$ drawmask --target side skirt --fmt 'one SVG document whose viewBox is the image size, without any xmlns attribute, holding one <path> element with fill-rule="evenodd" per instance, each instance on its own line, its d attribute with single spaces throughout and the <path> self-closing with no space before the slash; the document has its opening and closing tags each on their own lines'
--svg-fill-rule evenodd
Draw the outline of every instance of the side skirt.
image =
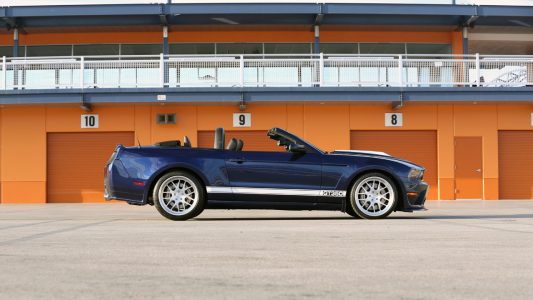
<svg viewBox="0 0 533 300">
<path fill-rule="evenodd" d="M 268 201 L 270 202 L 256 201 L 230 201 L 212 200 L 208 200 L 206 207 L 208 209 L 262 209 L 285 210 L 322 210 L 341 211 L 343 208 L 342 203 L 320 203 L 290 202 L 276 202 Z"/>
</svg>

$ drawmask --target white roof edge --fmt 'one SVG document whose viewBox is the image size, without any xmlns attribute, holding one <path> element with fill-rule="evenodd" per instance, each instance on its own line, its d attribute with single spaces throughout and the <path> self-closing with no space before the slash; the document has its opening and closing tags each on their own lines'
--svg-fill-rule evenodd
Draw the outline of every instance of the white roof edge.
<svg viewBox="0 0 533 300">
<path fill-rule="evenodd" d="M 204 1 L 198 0 L 194 1 L 172 0 L 172 4 L 211 3 L 355 3 L 388 4 L 453 4 L 453 0 L 363 0 L 288 0 L 269 0 L 265 1 L 261 0 L 210 0 Z M 168 2 L 165 0 L 3 0 L 1 6 L 41 6 L 64 5 L 79 5 L 134 4 L 163 4 Z M 496 0 L 458 0 L 454 2 L 458 5 L 490 5 L 513 6 L 533 6 L 533 0 L 510 0 L 506 1 Z"/>
</svg>

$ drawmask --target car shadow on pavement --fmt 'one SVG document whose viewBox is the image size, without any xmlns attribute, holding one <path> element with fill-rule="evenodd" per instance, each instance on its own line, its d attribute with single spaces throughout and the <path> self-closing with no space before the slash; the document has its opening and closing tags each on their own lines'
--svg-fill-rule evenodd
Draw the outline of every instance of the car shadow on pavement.
<svg viewBox="0 0 533 300">
<path fill-rule="evenodd" d="M 385 219 L 400 220 L 414 220 L 418 219 L 425 220 L 441 220 L 480 219 L 533 219 L 533 214 L 500 214 L 496 215 L 492 214 L 493 215 L 444 215 L 424 216 L 420 215 L 404 216 L 390 216 Z M 341 216 L 337 217 L 249 217 L 241 218 L 237 217 L 219 218 L 196 218 L 195 221 L 276 221 L 299 220 L 350 220 L 348 219 L 357 220 L 362 220 L 349 216 Z"/>
<path fill-rule="evenodd" d="M 237 217 L 219 218 L 197 218 L 193 220 L 197 221 L 266 221 L 289 220 L 337 220 L 356 219 L 349 216 L 341 216 L 339 217 L 249 217 L 241 218 Z"/>
<path fill-rule="evenodd" d="M 393 216 L 387 217 L 390 219 L 529 219 L 533 219 L 533 214 L 496 214 L 498 215 L 493 214 L 487 215 L 477 214 L 475 215 L 442 215 L 424 216 L 420 215 L 406 216 Z"/>
</svg>

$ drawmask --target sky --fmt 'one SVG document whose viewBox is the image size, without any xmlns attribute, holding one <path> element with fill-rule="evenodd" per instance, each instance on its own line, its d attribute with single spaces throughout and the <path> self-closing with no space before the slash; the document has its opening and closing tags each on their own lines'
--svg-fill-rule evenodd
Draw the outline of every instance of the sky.
<svg viewBox="0 0 533 300">
<path fill-rule="evenodd" d="M 368 0 L 317 0 L 313 1 L 305 0 L 291 0 L 287 1 L 279 0 L 268 1 L 252 0 L 205 0 L 193 1 L 173 0 L 172 3 L 221 3 L 230 2 L 235 3 L 239 2 L 248 3 L 282 2 L 299 3 L 321 3 L 325 2 L 336 3 L 373 3 L 422 4 L 451 4 L 454 0 L 374 0 L 376 1 Z M 0 6 L 21 6 L 44 5 L 68 5 L 91 4 L 117 4 L 140 3 L 166 3 L 166 0 L 0 0 Z M 473 4 L 484 5 L 510 5 L 533 6 L 533 0 L 456 0 L 456 4 L 464 4 L 469 5 Z"/>
</svg>

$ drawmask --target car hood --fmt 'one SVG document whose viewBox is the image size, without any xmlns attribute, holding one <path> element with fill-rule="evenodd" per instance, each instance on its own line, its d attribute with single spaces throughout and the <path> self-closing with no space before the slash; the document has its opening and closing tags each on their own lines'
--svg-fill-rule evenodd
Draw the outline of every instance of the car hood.
<svg viewBox="0 0 533 300">
<path fill-rule="evenodd" d="M 423 169 L 425 168 L 410 161 L 409 161 L 399 158 L 390 155 L 384 152 L 375 151 L 357 150 L 336 150 L 328 154 L 332 155 L 353 156 L 370 157 L 400 162 L 406 164 L 417 167 Z"/>
</svg>

